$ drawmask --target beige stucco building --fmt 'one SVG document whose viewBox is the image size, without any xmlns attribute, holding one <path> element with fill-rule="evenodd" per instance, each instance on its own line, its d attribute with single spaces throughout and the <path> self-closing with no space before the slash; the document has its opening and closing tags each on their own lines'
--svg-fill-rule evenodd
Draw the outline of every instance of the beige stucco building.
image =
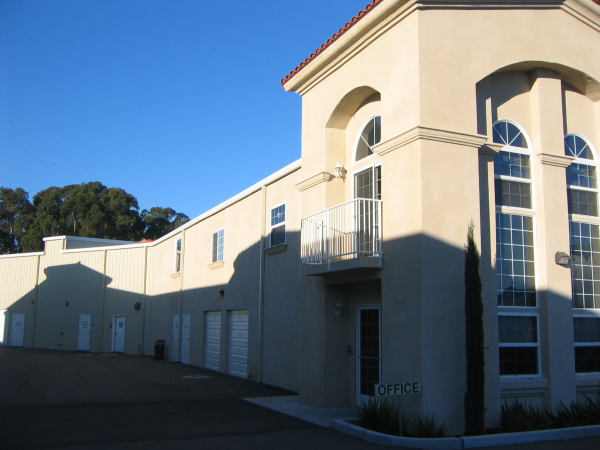
<svg viewBox="0 0 600 450">
<path fill-rule="evenodd" d="M 465 385 L 464 248 L 468 224 L 473 220 L 481 253 L 485 331 L 487 424 L 497 425 L 502 401 L 517 397 L 548 408 L 600 389 L 600 230 L 597 171 L 600 142 L 600 5 L 595 0 L 469 1 L 376 0 L 282 81 L 283 87 L 302 96 L 302 158 L 152 244 L 137 244 L 64 237 L 47 237 L 44 253 L 0 257 L 0 310 L 4 310 L 3 343 L 10 345 L 151 355 L 155 340 L 166 339 L 168 358 L 297 391 L 303 402 L 321 406 L 345 406 L 373 393 L 374 383 L 421 382 L 422 394 L 404 397 L 406 409 L 434 411 L 459 431 L 463 428 L 463 394 Z"/>
</svg>

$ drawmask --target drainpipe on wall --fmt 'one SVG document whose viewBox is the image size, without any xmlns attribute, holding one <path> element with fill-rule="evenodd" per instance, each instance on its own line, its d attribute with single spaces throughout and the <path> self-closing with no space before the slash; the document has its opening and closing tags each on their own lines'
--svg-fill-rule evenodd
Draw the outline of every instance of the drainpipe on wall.
<svg viewBox="0 0 600 450">
<path fill-rule="evenodd" d="M 37 255 L 37 264 L 36 279 L 34 299 L 33 322 L 33 338 L 32 347 L 35 348 L 36 334 L 36 321 L 37 315 L 38 297 L 39 279 L 40 263 L 41 255 Z"/>
<path fill-rule="evenodd" d="M 104 324 L 104 317 L 105 313 L 104 308 L 105 299 L 106 279 L 106 262 L 107 250 L 104 250 L 103 255 L 103 262 L 102 285 L 102 291 L 100 311 L 100 347 L 99 351 L 102 352 L 103 348 Z"/>
<path fill-rule="evenodd" d="M 141 310 L 142 314 L 141 329 L 141 350 L 140 354 L 144 355 L 145 341 L 145 327 L 146 305 L 146 296 L 147 274 L 147 255 L 148 249 L 147 245 L 144 249 L 143 278 L 143 289 L 142 306 Z"/>
<path fill-rule="evenodd" d="M 259 329 L 259 350 L 258 373 L 257 382 L 262 383 L 263 381 L 263 376 L 264 332 L 264 289 L 265 267 L 265 258 L 264 249 L 266 221 L 266 201 L 267 185 L 262 185 L 261 232 L 261 236 L 259 248 L 260 254 L 259 288 L 259 317 L 258 321 Z"/>
<path fill-rule="evenodd" d="M 178 360 L 181 361 L 182 348 L 182 335 L 183 309 L 182 305 L 183 295 L 183 282 L 185 263 L 184 265 L 185 247 L 185 230 L 183 228 L 181 238 L 182 242 L 180 274 L 179 301 L 179 316 L 178 339 L 179 343 L 178 348 L 179 355 L 178 356 Z"/>
</svg>

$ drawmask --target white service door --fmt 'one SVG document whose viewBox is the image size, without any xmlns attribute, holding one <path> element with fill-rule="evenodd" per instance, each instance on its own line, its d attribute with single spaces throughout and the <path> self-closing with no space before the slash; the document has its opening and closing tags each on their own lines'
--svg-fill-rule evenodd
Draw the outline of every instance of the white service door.
<svg viewBox="0 0 600 450">
<path fill-rule="evenodd" d="M 78 338 L 77 351 L 89 351 L 90 341 L 91 319 L 91 315 L 79 315 Z"/>
<path fill-rule="evenodd" d="M 24 339 L 24 328 L 25 314 L 12 314 L 11 323 L 10 345 L 14 347 L 22 347 Z"/>
<path fill-rule="evenodd" d="M 228 373 L 235 376 L 247 378 L 248 335 L 248 310 L 238 310 L 236 311 L 230 311 L 229 318 L 229 344 L 228 367 Z"/>
<path fill-rule="evenodd" d="M 182 322 L 181 353 L 181 364 L 189 364 L 190 340 L 190 314 L 184 314 L 182 317 Z"/>
<path fill-rule="evenodd" d="M 125 339 L 125 330 L 126 320 L 125 316 L 114 316 L 113 323 L 113 352 L 120 353 L 124 353 Z"/>
<path fill-rule="evenodd" d="M 179 331 L 179 314 L 174 314 L 173 317 L 173 325 L 172 346 L 172 350 L 170 359 L 173 361 L 179 360 L 179 342 L 180 338 Z"/>
<path fill-rule="evenodd" d="M 218 371 L 219 370 L 220 356 L 220 344 L 221 322 L 221 312 L 207 312 L 206 317 L 205 352 L 205 368 Z"/>
<path fill-rule="evenodd" d="M 8 321 L 9 317 L 8 310 L 0 310 L 0 346 L 4 346 L 7 345 L 7 336 L 6 336 L 8 329 Z"/>
</svg>

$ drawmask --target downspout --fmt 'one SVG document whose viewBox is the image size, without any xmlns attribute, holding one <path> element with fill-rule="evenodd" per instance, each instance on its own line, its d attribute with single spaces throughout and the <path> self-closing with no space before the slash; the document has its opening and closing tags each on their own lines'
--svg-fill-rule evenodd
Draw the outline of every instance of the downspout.
<svg viewBox="0 0 600 450">
<path fill-rule="evenodd" d="M 262 194 L 261 223 L 261 236 L 259 248 L 260 256 L 259 285 L 259 349 L 258 377 L 257 382 L 262 383 L 263 381 L 263 372 L 264 364 L 263 360 L 264 356 L 264 292 L 265 270 L 265 255 L 264 251 L 266 220 L 266 202 L 267 186 L 263 185 L 261 190 Z"/>
<path fill-rule="evenodd" d="M 36 323 L 37 313 L 38 301 L 39 279 L 40 263 L 41 255 L 37 255 L 37 262 L 36 281 L 34 299 L 33 322 L 33 337 L 32 348 L 35 348 L 36 334 Z"/>
<path fill-rule="evenodd" d="M 141 350 L 140 354 L 144 355 L 145 343 L 145 327 L 146 305 L 146 296 L 147 274 L 147 255 L 148 249 L 147 245 L 144 249 L 143 276 L 143 289 L 142 306 L 141 310 L 142 312 L 141 335 Z"/>
<path fill-rule="evenodd" d="M 183 283 L 184 271 L 185 263 L 184 265 L 185 245 L 185 230 L 183 228 L 181 238 L 182 242 L 181 251 L 180 274 L 179 301 L 179 316 L 178 339 L 179 343 L 178 348 L 179 355 L 178 356 L 178 360 L 181 361 L 182 348 L 182 338 L 183 316 L 183 308 L 182 304 L 183 296 Z"/>
<path fill-rule="evenodd" d="M 106 262 L 107 250 L 104 250 L 103 255 L 103 262 L 102 285 L 102 291 L 100 311 L 100 346 L 99 351 L 102 352 L 103 348 L 104 326 L 104 311 L 106 283 Z M 112 351 L 112 347 L 110 350 Z"/>
</svg>

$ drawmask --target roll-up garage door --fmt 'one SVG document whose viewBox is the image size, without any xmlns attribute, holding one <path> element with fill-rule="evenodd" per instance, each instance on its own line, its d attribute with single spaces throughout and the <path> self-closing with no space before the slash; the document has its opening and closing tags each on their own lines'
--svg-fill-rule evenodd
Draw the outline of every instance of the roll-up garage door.
<svg viewBox="0 0 600 450">
<path fill-rule="evenodd" d="M 205 368 L 219 371 L 220 353 L 220 344 L 221 322 L 221 312 L 207 312 L 206 317 L 205 353 Z"/>
<path fill-rule="evenodd" d="M 248 333 L 248 310 L 235 310 L 229 312 L 229 345 L 228 368 L 228 373 L 235 376 L 247 378 Z"/>
</svg>

